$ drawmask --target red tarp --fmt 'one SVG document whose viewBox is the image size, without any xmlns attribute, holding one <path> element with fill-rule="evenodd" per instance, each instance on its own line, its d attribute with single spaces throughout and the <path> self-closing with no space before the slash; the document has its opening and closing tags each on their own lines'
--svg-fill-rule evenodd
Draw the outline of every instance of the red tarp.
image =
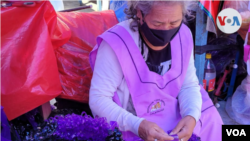
<svg viewBox="0 0 250 141">
<path fill-rule="evenodd" d="M 95 38 L 107 29 L 117 23 L 117 19 L 112 11 L 108 11 L 93 13 L 79 13 L 75 12 L 65 13 L 58 13 L 59 19 L 50 2 L 44 1 L 36 4 L 34 7 L 15 7 L 1 8 L 1 14 L 2 18 L 1 25 L 1 99 L 2 105 L 9 121 L 47 102 L 62 93 L 61 97 L 84 102 L 88 102 L 88 92 L 90 84 L 90 80 L 92 75 L 88 60 L 88 54 L 96 43 Z"/>
<path fill-rule="evenodd" d="M 71 37 L 69 41 L 61 47 L 56 50 L 56 54 L 60 76 L 61 81 L 63 90 L 62 93 L 59 97 L 76 101 L 84 103 L 88 103 L 89 97 L 89 89 L 92 76 L 92 71 L 89 62 L 89 54 L 92 49 L 96 43 L 96 37 L 101 34 L 108 29 L 118 23 L 118 21 L 113 11 L 109 10 L 109 11 L 96 12 L 88 13 L 72 12 L 64 13 L 58 13 L 58 18 L 65 23 L 66 23 L 71 30 Z"/>
<path fill-rule="evenodd" d="M 216 18 L 218 14 L 219 10 L 220 1 L 208 0 L 200 0 L 200 2 L 203 6 L 204 7 L 203 10 L 205 10 L 206 14 L 211 18 L 212 18 L 212 19 L 216 25 Z"/>
</svg>

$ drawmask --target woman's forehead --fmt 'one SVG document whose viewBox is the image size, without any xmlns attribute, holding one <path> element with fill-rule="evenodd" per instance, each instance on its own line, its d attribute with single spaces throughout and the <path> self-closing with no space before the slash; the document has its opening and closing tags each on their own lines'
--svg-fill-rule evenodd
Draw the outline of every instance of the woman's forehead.
<svg viewBox="0 0 250 141">
<path fill-rule="evenodd" d="M 151 10 L 147 16 L 148 16 L 149 20 L 163 22 L 174 22 L 178 20 L 182 19 L 182 9 L 181 5 L 176 4 L 174 5 L 154 5 Z"/>
</svg>

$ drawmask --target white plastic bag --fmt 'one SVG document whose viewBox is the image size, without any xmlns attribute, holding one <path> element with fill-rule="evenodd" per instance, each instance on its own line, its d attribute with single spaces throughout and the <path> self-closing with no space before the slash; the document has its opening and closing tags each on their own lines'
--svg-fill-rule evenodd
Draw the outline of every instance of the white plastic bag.
<svg viewBox="0 0 250 141">
<path fill-rule="evenodd" d="M 250 59 L 248 59 L 246 63 L 247 65 L 247 72 L 249 76 L 250 74 Z M 248 36 L 250 36 L 249 33 L 249 32 L 248 32 L 245 39 L 245 43 L 244 46 L 247 45 L 247 40 L 249 42 Z M 248 30 L 250 31 L 250 29 Z M 249 6 L 249 8 L 250 8 L 250 7 Z M 249 26 L 249 28 L 250 28 L 250 27 Z M 250 55 L 250 54 L 249 53 L 249 55 Z M 250 102 L 250 101 L 249 100 L 249 102 Z"/>
<path fill-rule="evenodd" d="M 230 118 L 231 118 L 240 124 L 250 124 L 250 59 L 248 59 L 246 63 L 247 65 L 247 70 L 248 74 L 246 78 L 242 81 L 241 85 L 239 86 L 238 87 L 234 93 L 234 95 L 227 100 L 225 108 Z M 247 41 L 248 40 L 245 40 L 245 45 Z"/>
<path fill-rule="evenodd" d="M 242 81 L 241 85 L 237 88 L 233 96 L 229 98 L 228 98 L 225 109 L 230 117 L 234 120 L 240 124 L 250 124 L 250 60 L 249 58 L 246 62 L 247 66 L 247 70 L 248 74 L 246 78 Z M 245 16 L 243 19 L 245 19 L 243 22 L 243 25 L 245 21 L 246 26 L 247 27 L 249 27 L 250 21 L 246 20 L 247 18 L 248 19 L 250 19 L 250 15 L 247 15 L 250 9 L 250 1 L 246 10 L 246 4 L 247 3 L 238 1 L 234 3 L 235 9 L 244 6 L 243 10 L 236 9 L 240 12 L 241 12 L 247 11 Z M 244 34 L 245 38 L 245 42 L 244 46 L 248 44 L 249 46 L 249 40 L 248 36 L 250 29 L 249 30 L 245 29 L 243 29 L 242 32 L 239 32 L 240 35 Z M 243 15 L 242 13 L 240 14 Z"/>
<path fill-rule="evenodd" d="M 234 95 L 227 100 L 226 106 L 225 108 L 230 118 L 231 118 L 237 122 L 237 123 L 242 124 L 250 124 L 250 75 L 248 75 L 242 82 L 240 86 L 239 85 L 237 89 L 234 94 Z"/>
</svg>

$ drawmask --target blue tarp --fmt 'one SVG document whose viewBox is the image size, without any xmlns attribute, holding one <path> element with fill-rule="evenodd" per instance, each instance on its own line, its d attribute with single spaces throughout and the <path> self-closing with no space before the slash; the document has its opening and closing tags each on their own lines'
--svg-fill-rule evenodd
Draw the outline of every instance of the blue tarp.
<svg viewBox="0 0 250 141">
<path fill-rule="evenodd" d="M 110 2 L 110 9 L 115 11 L 115 13 L 119 22 L 121 22 L 125 20 L 126 20 L 126 14 L 124 13 L 124 9 L 127 8 L 127 1 L 112 0 Z"/>
</svg>

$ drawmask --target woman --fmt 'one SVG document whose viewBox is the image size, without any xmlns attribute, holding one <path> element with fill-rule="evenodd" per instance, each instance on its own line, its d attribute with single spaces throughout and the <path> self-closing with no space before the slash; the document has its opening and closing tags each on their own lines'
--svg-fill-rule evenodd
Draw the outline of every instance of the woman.
<svg viewBox="0 0 250 141">
<path fill-rule="evenodd" d="M 102 117 L 106 117 L 108 121 L 117 121 L 121 130 L 123 131 L 123 138 L 128 141 L 141 139 L 150 141 L 157 140 L 173 140 L 173 136 L 177 133 L 178 138 L 183 141 L 187 141 L 193 133 L 201 137 L 201 140 L 221 140 L 221 129 L 222 121 L 217 111 L 213 105 L 206 92 L 199 87 L 197 77 L 195 73 L 193 54 L 193 42 L 191 33 L 187 26 L 184 24 L 186 11 L 187 2 L 179 1 L 129 1 L 129 9 L 126 10 L 129 20 L 120 23 L 98 37 L 97 41 L 97 45 L 90 54 L 90 62 L 94 71 L 90 91 L 90 107 L 94 115 Z"/>
</svg>

